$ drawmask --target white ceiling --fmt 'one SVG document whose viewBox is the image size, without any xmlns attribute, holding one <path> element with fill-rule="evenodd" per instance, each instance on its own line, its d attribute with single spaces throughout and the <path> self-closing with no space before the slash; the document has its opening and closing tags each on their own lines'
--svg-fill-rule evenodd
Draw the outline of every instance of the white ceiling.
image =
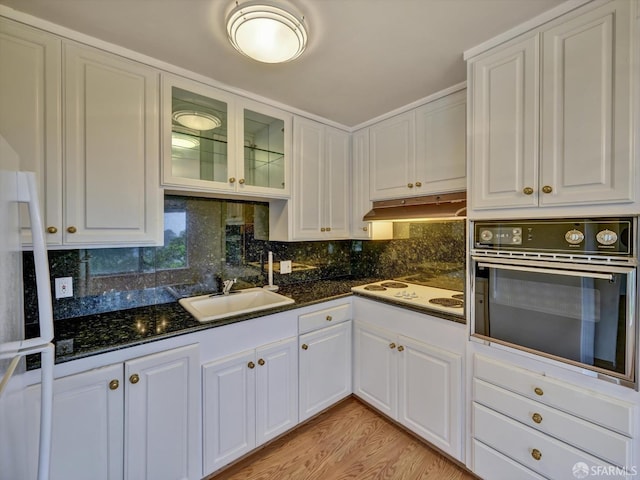
<svg viewBox="0 0 640 480">
<path fill-rule="evenodd" d="M 309 31 L 309 45 L 301 57 L 287 64 L 273 65 L 256 62 L 238 54 L 226 39 L 225 16 L 235 5 L 235 0 L 0 0 L 1 4 L 206 76 L 228 85 L 260 95 L 350 127 L 410 103 L 465 80 L 466 72 L 462 52 L 560 4 L 563 0 L 280 0 L 280 4 L 291 5 L 304 15 Z"/>
</svg>

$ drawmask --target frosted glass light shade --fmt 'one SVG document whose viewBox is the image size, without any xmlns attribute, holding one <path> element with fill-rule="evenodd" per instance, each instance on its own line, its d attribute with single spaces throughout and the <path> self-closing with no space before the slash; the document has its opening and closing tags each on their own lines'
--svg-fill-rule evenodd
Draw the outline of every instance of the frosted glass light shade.
<svg viewBox="0 0 640 480">
<path fill-rule="evenodd" d="M 188 110 L 181 110 L 173 113 L 173 119 L 182 126 L 189 128 L 193 130 L 204 131 L 211 130 L 221 126 L 222 124 L 221 120 L 215 116 L 207 113 Z"/>
<path fill-rule="evenodd" d="M 180 148 L 185 149 L 191 149 L 195 148 L 199 146 L 199 141 L 191 136 L 176 132 L 172 132 L 172 147 Z"/>
<path fill-rule="evenodd" d="M 302 19 L 279 7 L 259 2 L 249 2 L 238 6 L 232 10 L 227 18 L 227 27 L 228 37 L 232 45 L 242 54 L 264 63 L 279 63 L 291 61 L 296 58 L 304 51 L 307 41 L 307 32 Z"/>
</svg>

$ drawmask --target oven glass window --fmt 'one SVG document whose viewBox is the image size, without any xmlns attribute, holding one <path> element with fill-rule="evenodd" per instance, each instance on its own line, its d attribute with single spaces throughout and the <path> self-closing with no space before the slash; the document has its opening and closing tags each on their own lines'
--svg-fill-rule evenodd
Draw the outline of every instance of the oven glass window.
<svg viewBox="0 0 640 480">
<path fill-rule="evenodd" d="M 597 278 L 586 273 L 572 274 L 545 273 L 484 267 L 476 267 L 475 333 L 513 345 L 625 375 L 627 340 L 626 321 L 628 308 L 627 287 L 628 274 L 612 274 L 611 279 Z"/>
</svg>

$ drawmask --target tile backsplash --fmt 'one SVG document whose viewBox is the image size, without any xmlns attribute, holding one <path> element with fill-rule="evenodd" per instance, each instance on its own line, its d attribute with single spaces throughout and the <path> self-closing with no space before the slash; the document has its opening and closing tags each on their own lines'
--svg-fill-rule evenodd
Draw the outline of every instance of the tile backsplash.
<svg viewBox="0 0 640 480">
<path fill-rule="evenodd" d="M 181 196 L 165 196 L 165 246 L 159 247 L 59 250 L 49 250 L 51 279 L 62 277 L 73 277 L 73 297 L 54 300 L 54 316 L 56 320 L 137 307 L 172 302 L 183 296 L 190 296 L 219 291 L 221 279 L 238 278 L 237 289 L 267 284 L 267 259 L 269 250 L 274 254 L 274 284 L 281 285 L 350 276 L 359 277 L 395 278 L 419 275 L 447 284 L 442 287 L 463 290 L 464 280 L 465 225 L 462 221 L 398 224 L 402 239 L 385 241 L 358 241 L 268 242 L 268 204 Z M 32 259 L 25 253 L 25 305 L 35 305 Z M 279 260 L 292 260 L 293 272 L 284 276 L 278 273 Z M 37 309 L 27 307 L 27 323 L 37 323 Z"/>
</svg>

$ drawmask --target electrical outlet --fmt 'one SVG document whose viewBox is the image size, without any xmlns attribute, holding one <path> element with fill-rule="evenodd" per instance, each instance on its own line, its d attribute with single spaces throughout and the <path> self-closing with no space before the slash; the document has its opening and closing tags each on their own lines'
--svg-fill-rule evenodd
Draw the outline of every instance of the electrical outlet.
<svg viewBox="0 0 640 480">
<path fill-rule="evenodd" d="M 290 274 L 292 271 L 292 261 L 288 260 L 286 261 L 281 261 L 280 264 L 280 274 Z"/>
<path fill-rule="evenodd" d="M 62 277 L 55 279 L 55 298 L 57 299 L 69 297 L 73 297 L 73 286 L 72 277 Z"/>
<path fill-rule="evenodd" d="M 56 355 L 62 356 L 63 355 L 68 355 L 72 353 L 73 353 L 73 346 L 74 340 L 72 339 L 69 339 L 65 340 L 60 340 L 56 342 Z"/>
</svg>

